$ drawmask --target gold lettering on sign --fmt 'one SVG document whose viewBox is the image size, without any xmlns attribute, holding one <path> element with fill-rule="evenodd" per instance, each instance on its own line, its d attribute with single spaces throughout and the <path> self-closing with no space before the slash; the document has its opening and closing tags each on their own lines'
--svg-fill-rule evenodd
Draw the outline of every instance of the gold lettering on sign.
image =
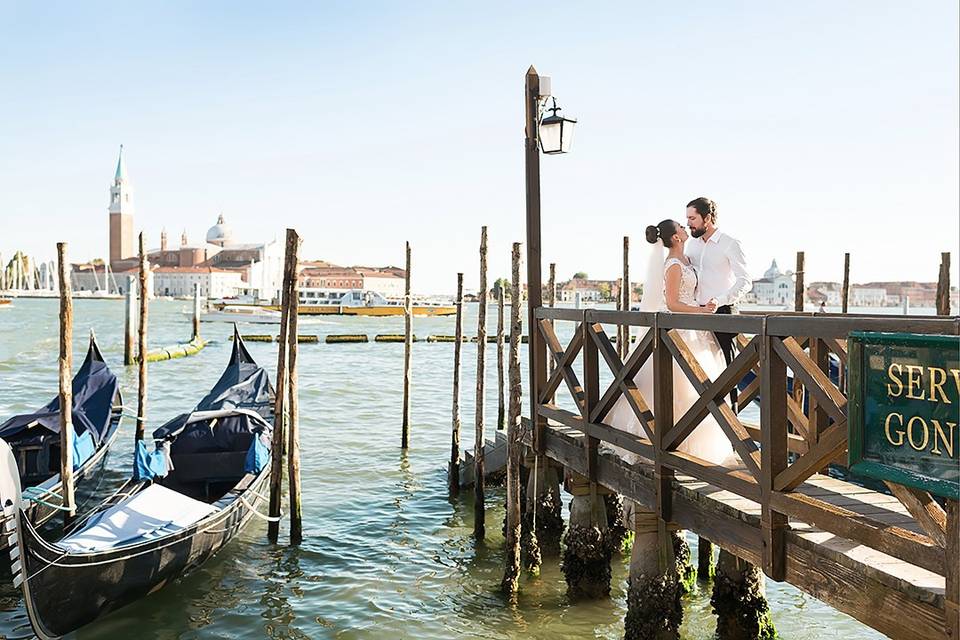
<svg viewBox="0 0 960 640">
<path fill-rule="evenodd" d="M 936 395 L 938 390 L 944 403 L 951 403 L 951 402 L 942 388 L 947 379 L 947 374 L 945 370 L 937 367 L 928 367 L 930 374 L 930 390 L 928 400 L 932 402 L 938 402 Z"/>
<path fill-rule="evenodd" d="M 958 396 L 960 396 L 960 369 L 951 369 L 950 372 L 955 381 L 955 385 L 957 390 Z"/>
<path fill-rule="evenodd" d="M 904 431 L 902 430 L 903 422 L 903 415 L 899 413 L 889 413 L 886 419 L 884 425 L 885 434 L 888 441 L 892 446 L 902 446 L 904 442 Z M 892 438 L 890 429 L 891 425 L 891 419 L 894 417 L 899 418 L 901 429 L 895 432 L 899 437 L 897 441 Z"/>
<path fill-rule="evenodd" d="M 888 369 L 888 378 L 897 385 L 897 388 L 895 394 L 890 383 L 887 384 L 887 392 L 889 397 L 899 397 L 903 390 L 903 384 L 901 380 L 894 375 L 894 368 L 896 368 L 898 373 L 902 373 L 902 366 L 898 363 L 891 363 Z"/>
<path fill-rule="evenodd" d="M 926 447 L 928 443 L 929 437 L 927 426 L 922 417 L 918 416 L 914 416 L 908 421 L 907 428 L 907 436 L 910 446 L 917 451 L 923 451 Z M 920 445 L 914 444 L 914 424 L 918 422 L 922 425 L 923 438 Z"/>
<path fill-rule="evenodd" d="M 947 427 L 949 431 L 949 435 L 945 433 L 943 428 L 938 420 L 930 420 L 934 427 L 933 447 L 931 448 L 931 452 L 938 455 L 942 455 L 938 445 L 938 440 L 942 439 L 943 445 L 948 457 L 954 458 L 954 430 L 958 423 L 946 422 Z"/>
<path fill-rule="evenodd" d="M 921 400 L 925 399 L 925 393 L 922 387 L 922 377 L 923 367 L 915 365 L 906 365 L 907 373 L 907 392 L 906 397 L 910 399 L 916 399 Z M 919 388 L 921 393 L 919 396 L 913 394 L 915 387 Z M 916 376 L 914 376 L 914 372 L 916 372 Z"/>
</svg>

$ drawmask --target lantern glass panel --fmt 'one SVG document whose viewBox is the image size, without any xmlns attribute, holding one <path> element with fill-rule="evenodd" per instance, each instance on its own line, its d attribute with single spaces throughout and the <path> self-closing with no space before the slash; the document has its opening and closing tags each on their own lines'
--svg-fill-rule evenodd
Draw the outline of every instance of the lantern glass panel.
<svg viewBox="0 0 960 640">
<path fill-rule="evenodd" d="M 561 153 L 565 153 L 569 152 L 572 142 L 573 134 L 576 121 L 574 120 L 565 120 L 562 124 L 561 145 Z"/>
<path fill-rule="evenodd" d="M 562 130 L 563 124 L 561 119 L 549 117 L 543 120 L 540 127 L 539 134 L 542 152 L 546 154 L 562 153 Z"/>
</svg>

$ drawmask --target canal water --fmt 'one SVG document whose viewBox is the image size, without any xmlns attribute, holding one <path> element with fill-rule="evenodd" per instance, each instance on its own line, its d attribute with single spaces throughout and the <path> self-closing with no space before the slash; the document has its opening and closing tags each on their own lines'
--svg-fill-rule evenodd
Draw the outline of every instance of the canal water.
<svg viewBox="0 0 960 640">
<path fill-rule="evenodd" d="M 167 640 L 175 638 L 413 638 L 420 640 L 455 638 L 622 638 L 628 558 L 614 557 L 612 598 L 601 602 L 570 602 L 557 560 L 546 560 L 541 577 L 523 579 L 518 604 L 510 605 L 495 592 L 502 573 L 503 488 L 490 488 L 486 542 L 472 541 L 472 504 L 468 495 L 453 503 L 447 497 L 445 467 L 449 456 L 453 344 L 423 342 L 428 334 L 454 334 L 454 318 L 416 318 L 413 355 L 411 448 L 406 454 L 399 450 L 403 345 L 371 342 L 377 333 L 403 333 L 403 318 L 330 318 L 301 325 L 301 332 L 321 335 L 321 344 L 300 346 L 299 365 L 305 541 L 299 548 L 286 547 L 286 524 L 281 531 L 281 545 L 268 544 L 264 522 L 255 519 L 244 533 L 199 570 L 76 633 L 79 638 L 129 638 Z M 0 419 L 43 405 L 57 392 L 58 301 L 19 299 L 0 311 Z M 228 360 L 230 325 L 204 322 L 201 333 L 213 343 L 195 357 L 149 364 L 148 433 L 172 416 L 192 408 L 217 378 Z M 767 593 L 780 636 L 789 639 L 864 639 L 884 636 L 787 585 L 768 582 Z M 136 367 L 122 367 L 123 301 L 79 300 L 75 301 L 74 362 L 79 367 L 90 329 L 94 329 L 108 363 L 119 375 L 126 405 L 136 409 Z M 190 338 L 189 302 L 160 300 L 150 305 L 149 336 L 150 348 L 170 345 Z M 685 599 L 682 638 L 713 638 L 715 624 L 706 589 Z M 22 601 L 8 585 L 0 594 L 0 635 L 9 639 L 32 636 Z M 462 382 L 463 442 L 474 441 L 476 345 L 464 345 Z M 105 484 L 119 483 L 130 471 L 134 423 L 125 419 L 118 442 L 109 458 Z M 487 432 L 492 434 L 497 411 L 495 346 L 487 348 Z M 272 373 L 276 366 L 276 345 L 249 342 L 251 354 Z M 332 333 L 368 333 L 370 344 L 322 344 L 322 336 Z M 477 305 L 466 306 L 466 333 L 476 332 Z M 244 333 L 268 333 L 267 325 L 245 325 Z M 495 330 L 496 310 L 490 306 L 487 326 Z M 573 328 L 560 328 L 562 340 Z"/>
</svg>

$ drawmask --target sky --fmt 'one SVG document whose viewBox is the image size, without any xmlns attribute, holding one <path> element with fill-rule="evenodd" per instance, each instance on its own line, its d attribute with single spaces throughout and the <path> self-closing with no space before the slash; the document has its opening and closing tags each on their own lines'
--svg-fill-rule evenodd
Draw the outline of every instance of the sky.
<svg viewBox="0 0 960 640">
<path fill-rule="evenodd" d="M 564 114 L 579 119 L 571 154 L 542 157 L 543 268 L 554 261 L 563 280 L 579 270 L 597 278 L 615 279 L 621 268 L 622 236 L 630 236 L 634 274 L 646 263 L 643 229 L 665 218 L 682 219 L 686 202 L 702 194 L 718 202 L 720 228 L 743 241 L 752 274 L 759 277 L 775 257 L 783 270 L 793 267 L 797 250 L 806 251 L 806 281 L 841 279 L 844 252 L 851 252 L 851 280 L 936 280 L 941 250 L 953 252 L 953 283 L 960 281 L 960 59 L 957 0 L 755 2 L 328 2 L 0 3 L 0 255 L 19 250 L 53 260 L 56 241 L 66 241 L 73 261 L 108 256 L 108 191 L 122 143 L 136 199 L 135 225 L 154 248 L 164 227 L 175 242 L 184 228 L 191 240 L 201 240 L 221 211 L 241 242 L 282 239 L 286 227 L 295 227 L 304 239 L 302 257 L 344 264 L 403 264 L 405 240 L 412 242 L 414 291 L 451 294 L 461 271 L 468 289 L 478 286 L 480 226 L 489 226 L 490 279 L 509 275 L 510 244 L 524 239 L 523 77 L 530 64 L 549 77 Z"/>
</svg>

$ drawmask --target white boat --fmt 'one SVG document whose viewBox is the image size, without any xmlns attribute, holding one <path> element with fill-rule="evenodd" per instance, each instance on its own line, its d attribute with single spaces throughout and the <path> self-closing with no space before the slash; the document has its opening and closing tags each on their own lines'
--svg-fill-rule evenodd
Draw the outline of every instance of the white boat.
<svg viewBox="0 0 960 640">
<path fill-rule="evenodd" d="M 254 306 L 226 305 L 221 309 L 202 312 L 200 318 L 201 322 L 241 322 L 263 324 L 279 324 L 281 320 L 281 312 Z M 193 316 L 192 311 L 185 311 L 183 315 Z"/>
</svg>

